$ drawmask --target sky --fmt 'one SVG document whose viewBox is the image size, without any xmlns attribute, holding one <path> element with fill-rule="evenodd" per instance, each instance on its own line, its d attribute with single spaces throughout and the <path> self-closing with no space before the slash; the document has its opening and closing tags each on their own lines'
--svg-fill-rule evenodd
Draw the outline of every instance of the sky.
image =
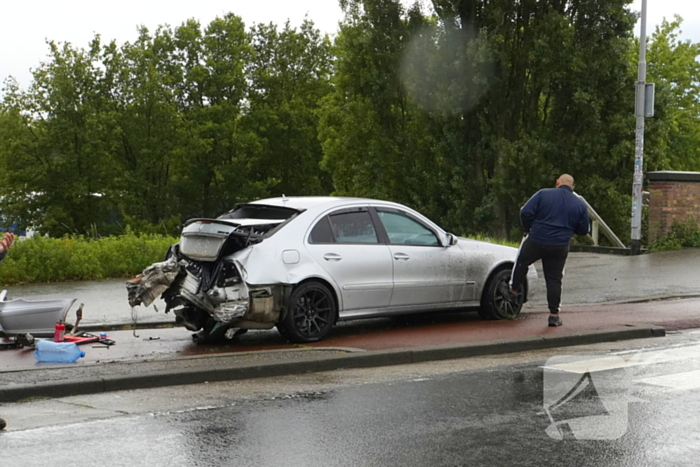
<svg viewBox="0 0 700 467">
<path fill-rule="evenodd" d="M 167 24 L 174 27 L 191 18 L 195 18 L 205 25 L 216 17 L 231 11 L 241 17 L 247 25 L 272 22 L 282 24 L 289 19 L 293 26 L 298 26 L 307 15 L 319 29 L 330 34 L 335 33 L 342 14 L 337 0 L 198 0 L 194 1 L 152 0 L 122 0 L 118 2 L 107 2 L 92 0 L 38 0 L 16 1 L 4 0 L 0 10 L 0 83 L 12 74 L 19 82 L 21 88 L 26 88 L 31 82 L 30 69 L 38 67 L 46 58 L 48 51 L 46 40 L 72 43 L 75 47 L 86 48 L 95 34 L 101 34 L 104 43 L 115 40 L 120 44 L 134 41 L 137 36 L 137 28 L 140 24 L 154 31 L 158 25 Z M 696 0 L 648 0 L 648 34 L 652 33 L 663 17 L 672 18 L 675 13 L 684 18 L 682 39 L 700 42 L 700 3 Z M 641 10 L 641 0 L 635 0 L 631 7 L 637 11 Z M 639 25 L 634 34 L 639 35 Z"/>
</svg>

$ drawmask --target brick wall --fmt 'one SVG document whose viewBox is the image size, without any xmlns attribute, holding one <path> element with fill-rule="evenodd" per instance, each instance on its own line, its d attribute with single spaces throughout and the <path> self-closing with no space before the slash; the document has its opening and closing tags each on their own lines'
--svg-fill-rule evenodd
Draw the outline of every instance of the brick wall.
<svg viewBox="0 0 700 467">
<path fill-rule="evenodd" d="M 661 172 L 650 172 L 646 174 L 649 181 L 650 204 L 649 211 L 649 228 L 648 237 L 650 243 L 668 232 L 674 223 L 682 222 L 690 218 L 700 221 L 700 173 L 692 172 L 676 172 L 665 171 Z"/>
</svg>

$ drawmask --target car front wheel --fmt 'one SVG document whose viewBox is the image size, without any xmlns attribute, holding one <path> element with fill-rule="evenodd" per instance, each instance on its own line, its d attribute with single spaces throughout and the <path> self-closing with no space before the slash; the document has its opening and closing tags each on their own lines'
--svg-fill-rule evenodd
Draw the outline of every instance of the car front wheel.
<svg viewBox="0 0 700 467">
<path fill-rule="evenodd" d="M 278 329 L 283 336 L 291 341 L 298 343 L 316 342 L 325 338 L 329 333 L 335 321 L 337 311 L 334 298 L 330 290 L 320 282 L 311 281 L 303 283 L 294 289 L 290 298 L 288 311 L 283 321 L 278 325 Z"/>
<path fill-rule="evenodd" d="M 482 318 L 495 320 L 506 319 L 514 319 L 518 317 L 521 311 L 525 296 L 523 284 L 518 290 L 514 301 L 508 300 L 509 288 L 509 283 L 511 275 L 511 270 L 504 269 L 496 273 L 490 280 L 483 292 L 479 313 Z"/>
</svg>

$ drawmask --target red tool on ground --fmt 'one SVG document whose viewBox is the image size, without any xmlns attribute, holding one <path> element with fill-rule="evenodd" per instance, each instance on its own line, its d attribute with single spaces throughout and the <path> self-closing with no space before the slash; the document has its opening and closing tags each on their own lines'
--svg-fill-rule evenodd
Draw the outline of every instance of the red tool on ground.
<svg viewBox="0 0 700 467">
<path fill-rule="evenodd" d="M 78 345 L 97 342 L 108 346 L 116 344 L 114 340 L 108 339 L 108 337 L 105 333 L 98 336 L 90 333 L 85 332 L 81 332 L 74 336 L 68 335 L 64 336 L 64 342 L 70 342 L 74 343 Z"/>
</svg>

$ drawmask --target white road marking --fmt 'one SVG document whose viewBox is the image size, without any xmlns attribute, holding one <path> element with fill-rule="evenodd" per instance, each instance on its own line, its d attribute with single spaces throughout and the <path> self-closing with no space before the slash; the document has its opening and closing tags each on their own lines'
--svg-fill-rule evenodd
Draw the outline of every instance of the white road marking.
<svg viewBox="0 0 700 467">
<path fill-rule="evenodd" d="M 625 368 L 641 365 L 647 365 L 673 361 L 692 359 L 700 359 L 700 345 L 695 345 L 654 351 L 640 351 L 632 354 L 626 359 L 621 355 L 597 358 L 544 366 L 543 369 L 564 371 L 574 373 L 583 374 L 587 372 L 594 372 Z"/>
<path fill-rule="evenodd" d="M 679 390 L 687 390 L 700 389 L 700 370 L 699 370 L 685 372 L 653 377 L 637 380 L 636 382 L 669 388 Z"/>
</svg>

